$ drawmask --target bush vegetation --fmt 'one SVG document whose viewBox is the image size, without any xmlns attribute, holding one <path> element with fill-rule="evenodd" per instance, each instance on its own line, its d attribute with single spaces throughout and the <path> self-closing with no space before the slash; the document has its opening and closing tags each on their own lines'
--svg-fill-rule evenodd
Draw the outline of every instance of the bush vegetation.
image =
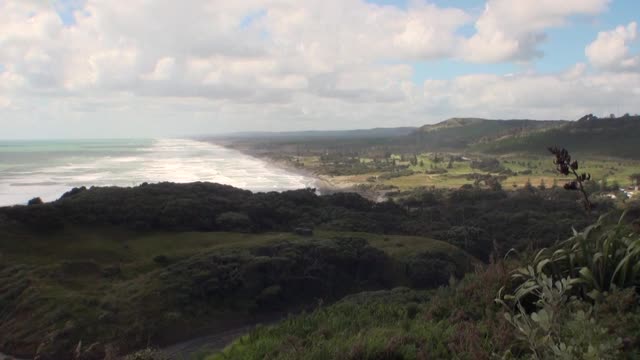
<svg viewBox="0 0 640 360">
<path fill-rule="evenodd" d="M 0 239 L 3 256 L 0 260 L 0 348 L 6 352 L 27 357 L 37 355 L 43 359 L 66 359 L 77 349 L 80 342 L 94 353 L 106 354 L 111 348 L 120 353 L 149 345 L 164 345 L 209 331 L 223 330 L 303 308 L 320 300 L 330 303 L 349 293 L 400 286 L 440 286 L 452 276 L 462 277 L 476 260 L 449 244 L 423 238 L 332 232 L 319 232 L 311 237 L 277 233 L 256 234 L 218 233 L 143 232 L 110 228 L 81 229 L 69 225 L 53 235 L 12 227 L 9 238 Z"/>
<path fill-rule="evenodd" d="M 516 191 L 505 192 L 498 186 L 488 190 L 472 187 L 448 191 L 436 191 L 421 189 L 395 194 L 395 201 L 376 203 L 352 193 L 338 193 L 318 197 L 312 189 L 272 193 L 253 193 L 228 186 L 205 183 L 180 184 L 162 183 L 128 188 L 109 187 L 73 190 L 57 201 L 38 205 L 0 208 L 0 217 L 4 222 L 47 233 L 61 231 L 66 227 L 89 226 L 94 227 L 115 226 L 140 231 L 227 231 L 257 233 L 271 231 L 292 231 L 296 228 L 317 228 L 330 230 L 425 236 L 449 242 L 486 261 L 493 250 L 502 255 L 511 248 L 521 249 L 548 246 L 563 237 L 570 235 L 570 226 L 583 227 L 590 221 L 587 214 L 577 211 L 575 194 L 566 193 L 559 189 L 542 190 L 531 187 Z M 610 210 L 614 205 L 603 198 L 593 216 Z"/>
<path fill-rule="evenodd" d="M 319 307 L 313 312 L 292 317 L 277 325 L 257 328 L 219 353 L 206 358 L 212 360 L 245 358 L 294 359 L 432 359 L 634 359 L 640 356 L 640 299 L 636 290 L 640 280 L 636 274 L 622 281 L 619 275 L 624 268 L 638 268 L 638 259 L 628 262 L 629 256 L 635 256 L 640 235 L 622 223 L 608 224 L 601 220 L 553 248 L 539 252 L 530 259 L 501 261 L 468 275 L 461 281 L 436 290 L 420 291 L 399 288 L 394 290 L 353 295 L 330 307 Z M 606 290 L 596 279 L 601 275 L 608 283 Z M 595 266 L 600 272 L 585 271 Z"/>
<path fill-rule="evenodd" d="M 636 328 L 638 317 L 637 297 L 630 287 L 637 286 L 637 237 L 630 228 L 640 212 L 630 203 L 626 220 L 611 226 L 603 220 L 588 228 L 595 217 L 614 210 L 613 203 L 601 199 L 591 212 L 581 211 L 579 197 L 562 189 L 528 187 L 510 192 L 470 185 L 457 190 L 418 189 L 397 194 L 394 201 L 375 203 L 349 192 L 318 196 L 312 189 L 258 194 L 221 185 L 204 183 L 180 184 L 165 183 L 127 188 L 76 188 L 52 203 L 0 208 L 0 349 L 21 355 L 62 360 L 77 350 L 87 354 L 130 351 L 150 345 L 167 344 L 212 328 L 222 329 L 301 309 L 322 299 L 326 305 L 354 292 L 371 291 L 287 320 L 279 326 L 259 328 L 217 357 L 295 359 L 311 346 L 310 358 L 452 358 L 544 358 L 556 353 L 576 357 L 623 354 L 638 343 Z M 512 249 L 535 256 L 503 263 L 499 260 Z M 474 257 L 491 264 L 456 282 L 479 263 Z M 308 237 L 290 234 L 299 227 L 315 231 Z M 581 336 L 575 332 L 587 324 L 596 324 Z M 616 321 L 630 321 L 629 325 L 613 328 Z M 340 320 L 349 312 L 357 321 Z M 450 287 L 422 291 L 450 283 Z M 571 227 L 587 230 L 573 234 Z M 494 301 L 501 287 L 500 304 Z M 388 290 L 399 286 L 414 288 Z"/>
</svg>

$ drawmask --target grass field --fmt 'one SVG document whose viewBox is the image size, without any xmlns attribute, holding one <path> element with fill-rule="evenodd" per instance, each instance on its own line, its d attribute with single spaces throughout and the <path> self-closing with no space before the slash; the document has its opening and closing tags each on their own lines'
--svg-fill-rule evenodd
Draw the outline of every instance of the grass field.
<svg viewBox="0 0 640 360">
<path fill-rule="evenodd" d="M 52 234 L 41 234 L 26 232 L 6 234 L 0 240 L 1 262 L 18 262 L 31 265 L 48 265 L 62 261 L 87 260 L 95 261 L 99 265 L 119 264 L 137 269 L 153 262 L 155 256 L 162 255 L 173 258 L 183 258 L 206 251 L 215 251 L 229 249 L 246 249 L 283 241 L 297 241 L 310 239 L 291 233 L 269 233 L 255 234 L 224 232 L 136 232 L 119 228 L 84 229 L 68 228 L 63 231 Z M 317 231 L 311 239 L 343 237 L 356 237 L 366 239 L 371 245 L 384 251 L 392 256 L 401 256 L 420 251 L 451 252 L 460 251 L 455 247 L 444 242 L 422 237 L 395 235 L 384 235 L 352 232 Z"/>
<path fill-rule="evenodd" d="M 399 166 L 407 166 L 414 174 L 385 178 L 384 172 L 376 170 L 372 159 L 366 158 L 359 158 L 360 163 L 371 165 L 371 171 L 365 173 L 352 175 L 343 175 L 330 177 L 331 182 L 343 187 L 348 185 L 359 184 L 390 186 L 403 190 L 408 190 L 420 187 L 457 188 L 466 184 L 473 184 L 473 180 L 469 180 L 469 175 L 476 173 L 487 174 L 486 172 L 471 167 L 471 161 L 453 161 L 449 167 L 449 160 L 452 155 L 459 156 L 459 154 L 436 153 L 440 161 L 434 161 L 435 153 L 425 153 L 417 156 L 417 164 L 413 165 L 408 161 L 402 161 L 400 155 L 391 155 L 388 161 L 394 161 Z M 556 183 L 561 185 L 569 179 L 561 176 L 555 172 L 552 157 L 536 156 L 528 156 L 519 154 L 496 157 L 503 167 L 518 174 L 507 177 L 502 183 L 503 188 L 508 190 L 522 187 L 529 183 L 536 187 L 542 184 L 549 187 Z M 594 181 L 600 182 L 604 181 L 609 184 L 617 183 L 624 187 L 632 185 L 629 175 L 640 173 L 640 161 L 626 159 L 589 157 L 585 158 L 577 157 L 581 164 L 580 172 L 584 171 L 591 174 Z M 320 174 L 324 174 L 325 164 L 317 157 L 301 157 L 296 160 L 306 168 Z M 471 159 L 479 156 L 469 155 Z M 440 171 L 444 173 L 434 173 Z"/>
</svg>

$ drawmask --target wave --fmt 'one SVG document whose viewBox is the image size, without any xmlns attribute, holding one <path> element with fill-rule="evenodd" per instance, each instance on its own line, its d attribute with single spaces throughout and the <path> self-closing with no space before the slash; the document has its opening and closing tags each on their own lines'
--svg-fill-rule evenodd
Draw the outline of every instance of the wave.
<svg viewBox="0 0 640 360">
<path fill-rule="evenodd" d="M 165 181 L 182 183 L 199 181 L 216 182 L 258 192 L 271 191 L 281 191 L 315 186 L 315 179 L 278 168 L 266 162 L 242 153 L 213 144 L 187 139 L 159 139 L 135 148 L 137 153 L 121 153 L 115 146 L 113 152 L 105 151 L 98 155 L 62 155 L 54 151 L 50 152 L 44 157 L 28 162 L 21 163 L 16 167 L 0 170 L 0 205 L 9 205 L 26 202 L 29 198 L 40 197 L 47 202 L 56 199 L 72 187 L 83 186 L 133 186 L 146 182 L 161 182 Z M 100 146 L 108 148 L 103 141 Z M 82 146 L 88 146 L 85 140 Z"/>
</svg>

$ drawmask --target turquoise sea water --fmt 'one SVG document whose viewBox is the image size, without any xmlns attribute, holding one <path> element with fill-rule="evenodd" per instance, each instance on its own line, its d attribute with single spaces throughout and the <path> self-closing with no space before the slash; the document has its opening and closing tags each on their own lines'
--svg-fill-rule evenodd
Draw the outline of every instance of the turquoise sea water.
<svg viewBox="0 0 640 360">
<path fill-rule="evenodd" d="M 145 182 L 150 183 L 164 181 L 181 182 L 204 181 L 217 182 L 255 191 L 280 191 L 314 186 L 314 179 L 274 167 L 263 161 L 238 152 L 208 143 L 185 139 L 152 139 L 124 140 L 111 140 L 35 141 L 0 141 L 0 206 L 24 203 L 37 195 L 46 201 L 54 200 L 74 186 L 132 186 Z"/>
</svg>

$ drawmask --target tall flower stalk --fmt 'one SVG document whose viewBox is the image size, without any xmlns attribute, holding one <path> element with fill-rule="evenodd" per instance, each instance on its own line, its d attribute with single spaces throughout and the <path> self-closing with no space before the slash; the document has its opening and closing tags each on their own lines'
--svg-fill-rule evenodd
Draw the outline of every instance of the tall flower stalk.
<svg viewBox="0 0 640 360">
<path fill-rule="evenodd" d="M 566 176 L 572 175 L 576 178 L 563 186 L 567 190 L 581 191 L 580 192 L 583 196 L 583 203 L 585 210 L 589 211 L 593 209 L 593 205 L 589 198 L 589 196 L 584 187 L 584 182 L 591 180 L 591 175 L 587 173 L 578 174 L 579 164 L 577 160 L 572 160 L 571 156 L 568 151 L 564 148 L 551 147 L 547 149 L 555 156 L 554 163 L 558 172 Z"/>
</svg>

